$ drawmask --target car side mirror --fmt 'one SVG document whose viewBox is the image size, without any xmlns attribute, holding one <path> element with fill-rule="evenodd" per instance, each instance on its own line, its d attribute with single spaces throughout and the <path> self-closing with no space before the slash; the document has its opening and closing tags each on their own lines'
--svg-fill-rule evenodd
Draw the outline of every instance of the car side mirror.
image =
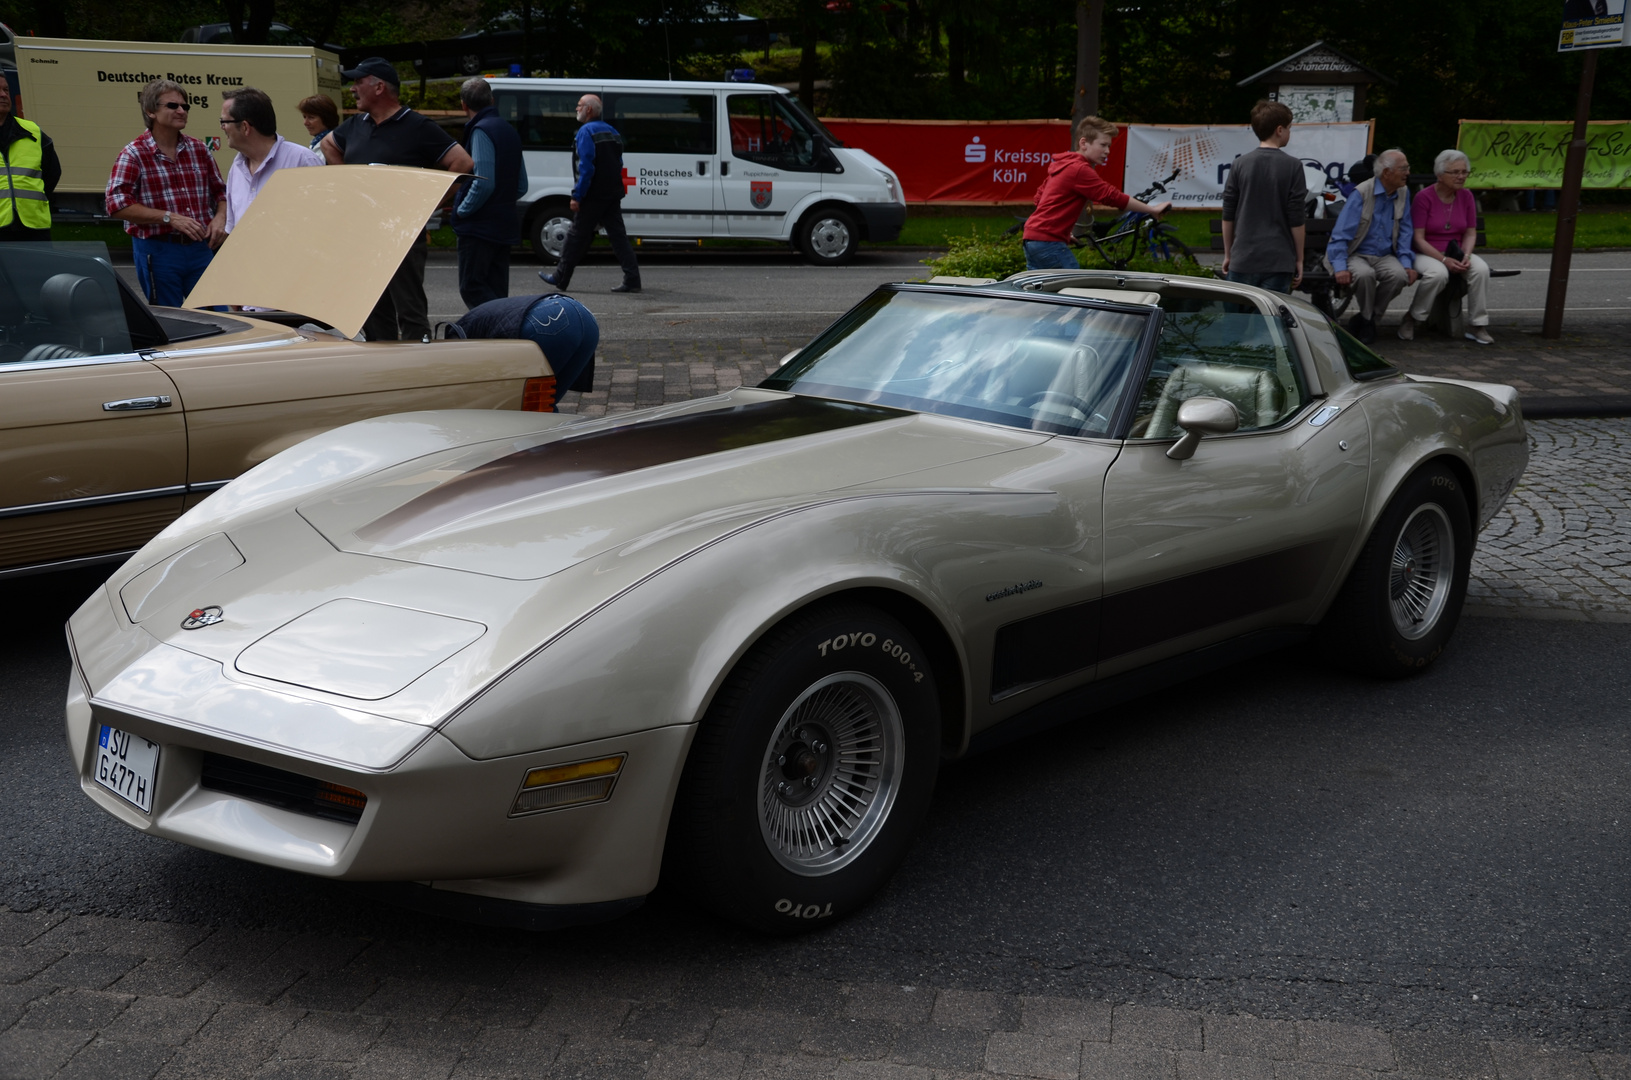
<svg viewBox="0 0 1631 1080">
<path fill-rule="evenodd" d="M 1176 423 L 1185 433 L 1167 452 L 1168 458 L 1181 461 L 1192 458 L 1203 434 L 1224 434 L 1237 431 L 1240 420 L 1238 411 L 1232 403 L 1216 397 L 1197 396 L 1184 401 L 1179 407 Z"/>
</svg>

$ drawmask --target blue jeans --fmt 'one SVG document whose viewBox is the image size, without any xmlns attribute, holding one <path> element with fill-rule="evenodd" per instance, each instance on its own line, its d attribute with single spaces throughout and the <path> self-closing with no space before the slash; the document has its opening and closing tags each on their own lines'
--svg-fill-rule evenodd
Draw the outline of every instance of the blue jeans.
<svg viewBox="0 0 1631 1080">
<path fill-rule="evenodd" d="M 569 296 L 554 294 L 543 297 L 529 308 L 523 323 L 520 336 L 537 344 L 544 353 L 555 375 L 557 397 L 573 388 L 594 358 L 600 335 L 597 321 L 582 304 Z"/>
<path fill-rule="evenodd" d="M 1072 248 L 1067 243 L 1055 241 L 1035 241 L 1025 240 L 1023 244 L 1027 270 L 1044 269 L 1060 269 L 1079 270 L 1081 266 Z"/>
<path fill-rule="evenodd" d="M 1245 284 L 1289 295 L 1291 292 L 1292 274 L 1288 272 L 1280 273 L 1243 273 L 1230 271 L 1227 277 L 1227 281 Z"/>
<path fill-rule="evenodd" d="M 133 238 L 134 255 L 139 283 L 143 294 L 153 305 L 179 307 L 204 273 L 213 256 L 207 242 L 200 241 L 181 244 L 153 239 Z"/>
</svg>

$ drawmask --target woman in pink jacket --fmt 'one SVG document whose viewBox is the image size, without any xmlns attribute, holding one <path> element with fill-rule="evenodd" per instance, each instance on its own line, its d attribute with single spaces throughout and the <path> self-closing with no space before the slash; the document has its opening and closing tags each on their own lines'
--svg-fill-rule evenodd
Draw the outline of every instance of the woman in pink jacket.
<svg viewBox="0 0 1631 1080">
<path fill-rule="evenodd" d="M 1484 260 L 1473 254 L 1477 233 L 1477 205 L 1473 194 L 1465 188 L 1471 167 L 1467 155 L 1451 148 L 1438 154 L 1433 165 L 1437 182 L 1417 193 L 1412 206 L 1415 264 L 1420 277 L 1411 307 L 1398 331 L 1400 339 L 1412 340 L 1416 324 L 1426 320 L 1439 293 L 1450 284 L 1453 275 L 1460 275 L 1466 284 L 1469 329 L 1464 337 L 1480 344 L 1494 344 L 1488 330 L 1487 287 L 1490 271 Z"/>
</svg>

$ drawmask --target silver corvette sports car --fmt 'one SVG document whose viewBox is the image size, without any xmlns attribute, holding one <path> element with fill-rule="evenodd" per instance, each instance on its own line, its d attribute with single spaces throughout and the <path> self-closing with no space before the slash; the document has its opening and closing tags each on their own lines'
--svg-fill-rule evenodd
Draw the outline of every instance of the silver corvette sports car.
<svg viewBox="0 0 1631 1080">
<path fill-rule="evenodd" d="M 1311 635 L 1342 662 L 1383 677 L 1416 673 L 1442 652 L 1460 614 L 1475 537 L 1522 475 L 1528 451 L 1517 393 L 1508 387 L 1404 376 L 1305 303 L 1241 285 L 1130 274 L 1045 271 L 1007 280 L 884 286 L 788 360 L 760 387 L 604 419 L 502 412 L 426 412 L 374 419 L 332 430 L 269 459 L 192 509 L 135 555 L 72 618 L 67 737 L 84 792 L 131 827 L 217 852 L 334 879 L 384 883 L 401 901 L 487 920 L 548 927 L 629 910 L 668 872 L 713 910 L 771 932 L 820 926 L 861 906 L 898 866 L 931 799 L 938 762 L 1064 721 L 1129 696 Z"/>
</svg>

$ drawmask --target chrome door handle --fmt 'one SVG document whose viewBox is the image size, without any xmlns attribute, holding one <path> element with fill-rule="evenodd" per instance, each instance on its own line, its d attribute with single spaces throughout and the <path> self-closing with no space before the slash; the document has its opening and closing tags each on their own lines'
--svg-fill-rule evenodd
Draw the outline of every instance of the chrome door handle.
<svg viewBox="0 0 1631 1080">
<path fill-rule="evenodd" d="M 167 408 L 172 405 L 172 398 L 167 395 L 156 395 L 145 397 L 132 398 L 102 403 L 103 411 L 134 411 Z"/>
</svg>

